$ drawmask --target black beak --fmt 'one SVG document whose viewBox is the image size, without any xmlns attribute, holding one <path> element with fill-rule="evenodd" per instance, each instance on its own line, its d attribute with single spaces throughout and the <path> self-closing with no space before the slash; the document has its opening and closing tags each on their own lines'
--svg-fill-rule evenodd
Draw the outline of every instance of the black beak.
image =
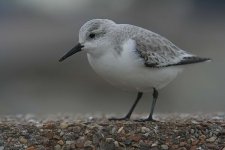
<svg viewBox="0 0 225 150">
<path fill-rule="evenodd" d="M 77 45 L 68 52 L 61 58 L 60 57 L 59 62 L 63 62 L 62 61 L 76 53 L 81 51 L 81 50 L 84 46 L 79 43 Z"/>
</svg>

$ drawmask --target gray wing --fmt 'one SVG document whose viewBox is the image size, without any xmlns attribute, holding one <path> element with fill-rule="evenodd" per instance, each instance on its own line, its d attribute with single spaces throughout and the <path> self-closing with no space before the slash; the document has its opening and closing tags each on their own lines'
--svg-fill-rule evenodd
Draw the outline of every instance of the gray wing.
<svg viewBox="0 0 225 150">
<path fill-rule="evenodd" d="M 149 67 L 165 67 L 177 65 L 182 65 L 200 62 L 206 61 L 211 59 L 205 58 L 201 58 L 191 54 L 182 50 L 176 46 L 171 42 L 165 38 L 157 34 L 153 33 L 152 34 L 142 35 L 137 36 L 133 38 L 135 40 L 136 44 L 136 48 L 141 57 L 143 58 L 146 66 Z"/>
<path fill-rule="evenodd" d="M 125 24 L 120 24 L 120 28 L 119 33 L 116 29 L 115 33 L 118 33 L 118 36 L 116 36 L 117 42 L 120 42 L 124 40 L 122 39 L 133 39 L 136 44 L 136 51 L 144 61 L 144 64 L 148 67 L 154 67 L 158 68 L 161 67 L 165 67 L 179 65 L 183 65 L 201 62 L 206 61 L 211 59 L 207 58 L 201 58 L 197 56 L 187 52 L 181 49 L 172 43 L 172 42 L 158 34 L 155 33 L 149 30 L 144 29 L 136 26 Z M 121 32 L 123 33 L 125 34 L 121 34 Z"/>
<path fill-rule="evenodd" d="M 182 50 L 176 46 L 171 42 L 165 38 L 157 34 L 153 33 L 153 34 L 146 36 L 133 37 L 136 42 L 136 48 L 141 57 L 143 58 L 146 66 L 151 67 L 165 67 L 178 65 L 182 65 L 196 63 L 206 61 L 211 59 L 207 58 L 201 58 L 197 56 L 191 54 Z"/>
<path fill-rule="evenodd" d="M 173 44 L 173 43 L 161 36 L 156 34 L 152 34 L 146 35 L 146 34 L 143 36 L 136 36 L 134 39 L 136 43 L 136 48 L 141 57 L 144 59 L 145 63 L 146 66 L 153 67 L 161 67 L 177 63 L 182 59 L 180 58 L 182 54 L 184 55 L 185 53 Z"/>
</svg>

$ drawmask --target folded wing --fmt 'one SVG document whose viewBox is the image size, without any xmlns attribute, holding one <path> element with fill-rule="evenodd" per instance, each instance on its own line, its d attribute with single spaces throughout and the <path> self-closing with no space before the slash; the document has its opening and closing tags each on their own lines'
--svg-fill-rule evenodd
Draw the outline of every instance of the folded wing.
<svg viewBox="0 0 225 150">
<path fill-rule="evenodd" d="M 166 67 L 180 65 L 184 65 L 202 62 L 210 60 L 209 58 L 201 58 L 197 56 L 187 52 L 179 48 L 171 42 L 165 38 L 155 33 L 151 33 L 143 35 L 138 35 L 132 39 L 136 41 L 136 48 L 139 54 L 144 60 L 146 66 L 149 67 L 157 67 L 155 68 L 162 67 Z"/>
</svg>

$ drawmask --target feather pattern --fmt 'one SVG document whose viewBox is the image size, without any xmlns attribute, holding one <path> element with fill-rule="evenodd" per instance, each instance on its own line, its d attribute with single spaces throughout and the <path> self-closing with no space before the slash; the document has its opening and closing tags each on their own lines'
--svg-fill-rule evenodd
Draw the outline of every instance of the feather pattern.
<svg viewBox="0 0 225 150">
<path fill-rule="evenodd" d="M 202 62 L 210 60 L 209 58 L 202 58 L 190 53 L 183 50 L 178 47 L 170 41 L 164 37 L 160 35 L 149 30 L 144 29 L 136 26 L 130 25 L 124 25 L 121 32 L 125 32 L 127 33 L 123 35 L 128 35 L 129 37 L 130 38 L 134 40 L 136 44 L 136 49 L 141 58 L 143 58 L 144 62 L 144 64 L 148 67 L 157 67 L 155 68 L 162 67 L 166 67 L 178 65 L 185 65 L 189 64 Z"/>
</svg>

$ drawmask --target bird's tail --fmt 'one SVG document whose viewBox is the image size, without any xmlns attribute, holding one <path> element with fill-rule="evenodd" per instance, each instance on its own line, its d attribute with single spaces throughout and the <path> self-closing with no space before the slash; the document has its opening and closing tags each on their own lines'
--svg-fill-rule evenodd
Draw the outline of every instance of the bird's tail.
<svg viewBox="0 0 225 150">
<path fill-rule="evenodd" d="M 188 57 L 183 57 L 183 59 L 176 65 L 181 65 L 190 64 L 204 62 L 211 61 L 211 59 L 209 58 L 204 58 L 196 56 L 186 56 Z"/>
</svg>

